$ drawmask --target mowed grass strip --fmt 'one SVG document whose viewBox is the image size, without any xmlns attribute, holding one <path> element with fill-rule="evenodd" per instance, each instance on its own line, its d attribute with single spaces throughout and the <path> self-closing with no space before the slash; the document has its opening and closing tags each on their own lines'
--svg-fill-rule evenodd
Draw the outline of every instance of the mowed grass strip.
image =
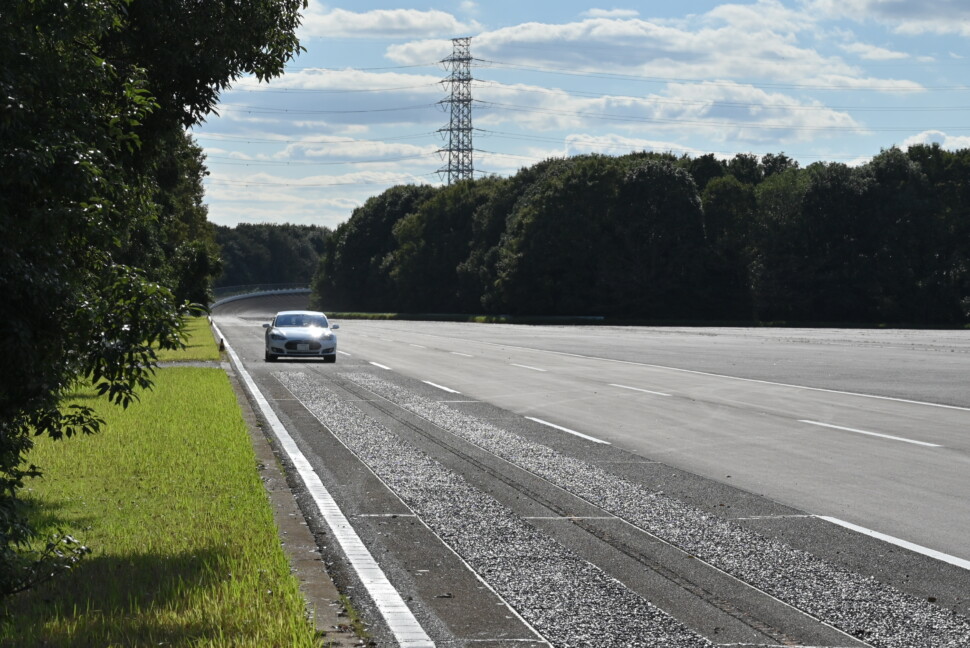
<svg viewBox="0 0 970 648">
<path fill-rule="evenodd" d="M 305 604 L 282 549 L 245 425 L 228 378 L 221 369 L 163 368 L 156 375 L 156 388 L 126 410 L 110 406 L 91 395 L 80 395 L 78 401 L 97 408 L 107 424 L 102 434 L 56 442 L 41 438 L 30 458 L 46 475 L 29 483 L 29 495 L 39 528 L 69 532 L 93 550 L 73 571 L 37 589 L 19 596 L 6 603 L 0 646 L 212 646 L 295 647 L 323 645 L 305 614 Z"/>
<path fill-rule="evenodd" d="M 185 340 L 187 345 L 185 349 L 175 350 L 158 349 L 156 353 L 160 362 L 170 362 L 177 361 L 181 362 L 196 361 L 220 361 L 220 353 L 218 347 L 214 344 L 213 337 L 207 317 L 191 317 L 187 321 Z"/>
</svg>

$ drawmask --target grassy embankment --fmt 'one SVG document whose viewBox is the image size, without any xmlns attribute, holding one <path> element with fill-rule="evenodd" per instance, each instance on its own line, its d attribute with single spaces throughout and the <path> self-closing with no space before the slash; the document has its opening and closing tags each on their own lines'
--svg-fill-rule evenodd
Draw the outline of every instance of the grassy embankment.
<svg viewBox="0 0 970 648">
<path fill-rule="evenodd" d="M 225 646 L 294 647 L 323 645 L 306 615 L 305 605 L 280 543 L 266 494 L 259 478 L 247 430 L 227 376 L 216 368 L 177 367 L 158 370 L 155 389 L 141 394 L 141 399 L 126 410 L 108 405 L 91 394 L 79 393 L 76 400 L 97 409 L 108 425 L 100 435 L 55 442 L 41 438 L 29 459 L 44 470 L 45 477 L 30 481 L 27 494 L 39 529 L 49 532 L 62 528 L 93 550 L 72 572 L 11 600 L 1 609 L 0 646 Z M 195 322 L 189 348 L 164 360 L 206 360 L 219 359 L 204 318 Z"/>
</svg>

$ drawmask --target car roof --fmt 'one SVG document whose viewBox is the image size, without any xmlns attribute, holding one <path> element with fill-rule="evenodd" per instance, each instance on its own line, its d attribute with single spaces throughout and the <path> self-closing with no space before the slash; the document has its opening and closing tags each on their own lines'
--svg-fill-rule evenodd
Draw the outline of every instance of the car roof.
<svg viewBox="0 0 970 648">
<path fill-rule="evenodd" d="M 276 316 L 285 315 L 298 314 L 311 315 L 322 316 L 326 315 L 322 312 L 318 311 L 302 310 L 289 310 L 285 311 L 280 311 L 276 313 Z"/>
</svg>

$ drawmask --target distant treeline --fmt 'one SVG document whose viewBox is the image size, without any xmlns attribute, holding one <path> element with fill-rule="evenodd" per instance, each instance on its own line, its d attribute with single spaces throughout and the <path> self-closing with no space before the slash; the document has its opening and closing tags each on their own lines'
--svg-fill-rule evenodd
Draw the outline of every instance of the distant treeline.
<svg viewBox="0 0 970 648">
<path fill-rule="evenodd" d="M 309 283 L 326 248 L 326 243 L 332 232 L 326 227 L 287 224 L 240 224 L 235 227 L 215 226 L 215 239 L 221 249 L 223 272 L 214 282 L 214 288 L 249 285 Z"/>
<path fill-rule="evenodd" d="M 314 280 L 314 303 L 327 310 L 532 315 L 595 315 L 643 320 L 714 320 L 962 325 L 970 314 L 970 150 L 950 152 L 934 145 L 885 150 L 863 167 L 821 162 L 802 168 L 786 155 L 739 155 L 725 162 L 707 154 L 696 158 L 644 153 L 615 157 L 593 155 L 547 160 L 507 178 L 490 177 L 444 187 L 398 186 L 366 201 L 328 240 Z"/>
</svg>

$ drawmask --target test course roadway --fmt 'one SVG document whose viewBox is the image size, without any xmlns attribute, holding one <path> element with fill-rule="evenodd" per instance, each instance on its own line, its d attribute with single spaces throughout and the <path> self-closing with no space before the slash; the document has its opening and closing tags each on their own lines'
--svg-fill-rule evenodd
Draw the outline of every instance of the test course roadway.
<svg viewBox="0 0 970 648">
<path fill-rule="evenodd" d="M 508 646 L 566 644 L 591 631 L 589 645 L 637 645 L 628 633 L 658 632 L 667 645 L 797 645 L 828 646 L 960 645 L 970 603 L 970 336 L 966 331 L 848 330 L 531 326 L 341 320 L 337 364 L 286 360 L 264 363 L 262 324 L 287 303 L 252 298 L 215 309 L 215 322 L 413 614 L 420 631 L 414 645 Z M 501 573 L 519 554 L 481 556 L 477 544 L 493 547 L 516 535 L 473 534 L 436 508 L 433 493 L 423 492 L 394 466 L 411 462 L 403 471 L 456 475 L 473 491 L 468 507 L 498 507 L 540 535 L 534 553 L 565 551 L 562 564 L 574 559 L 596 574 L 547 576 L 516 565 L 519 581 Z M 788 573 L 801 573 L 818 561 L 819 583 L 856 575 L 874 587 L 872 610 L 854 617 Z M 616 617 L 600 628 L 578 611 L 585 587 L 590 587 L 586 608 L 620 605 L 627 594 L 663 612 L 647 631 Z M 935 636 L 911 636 L 880 624 L 899 609 L 896 594 L 916 607 L 903 626 L 938 623 L 918 618 L 922 605 L 957 619 Z M 662 520 L 655 527 L 600 490 L 659 499 L 687 529 L 680 541 Z M 323 520 L 313 520 L 337 578 L 347 587 L 364 589 Z M 783 552 L 761 571 L 738 567 L 731 551 L 744 552 L 761 541 L 782 543 Z M 374 616 L 375 636 L 391 645 L 410 642 L 382 618 L 381 603 L 362 593 L 360 604 Z M 547 600 L 570 590 L 555 614 L 520 593 L 545 591 Z M 624 592 L 597 599 L 596 573 L 621 582 Z M 695 548 L 692 539 L 720 533 L 729 536 Z M 484 528 L 504 525 L 485 517 Z M 775 583 L 792 580 L 791 591 Z"/>
</svg>

